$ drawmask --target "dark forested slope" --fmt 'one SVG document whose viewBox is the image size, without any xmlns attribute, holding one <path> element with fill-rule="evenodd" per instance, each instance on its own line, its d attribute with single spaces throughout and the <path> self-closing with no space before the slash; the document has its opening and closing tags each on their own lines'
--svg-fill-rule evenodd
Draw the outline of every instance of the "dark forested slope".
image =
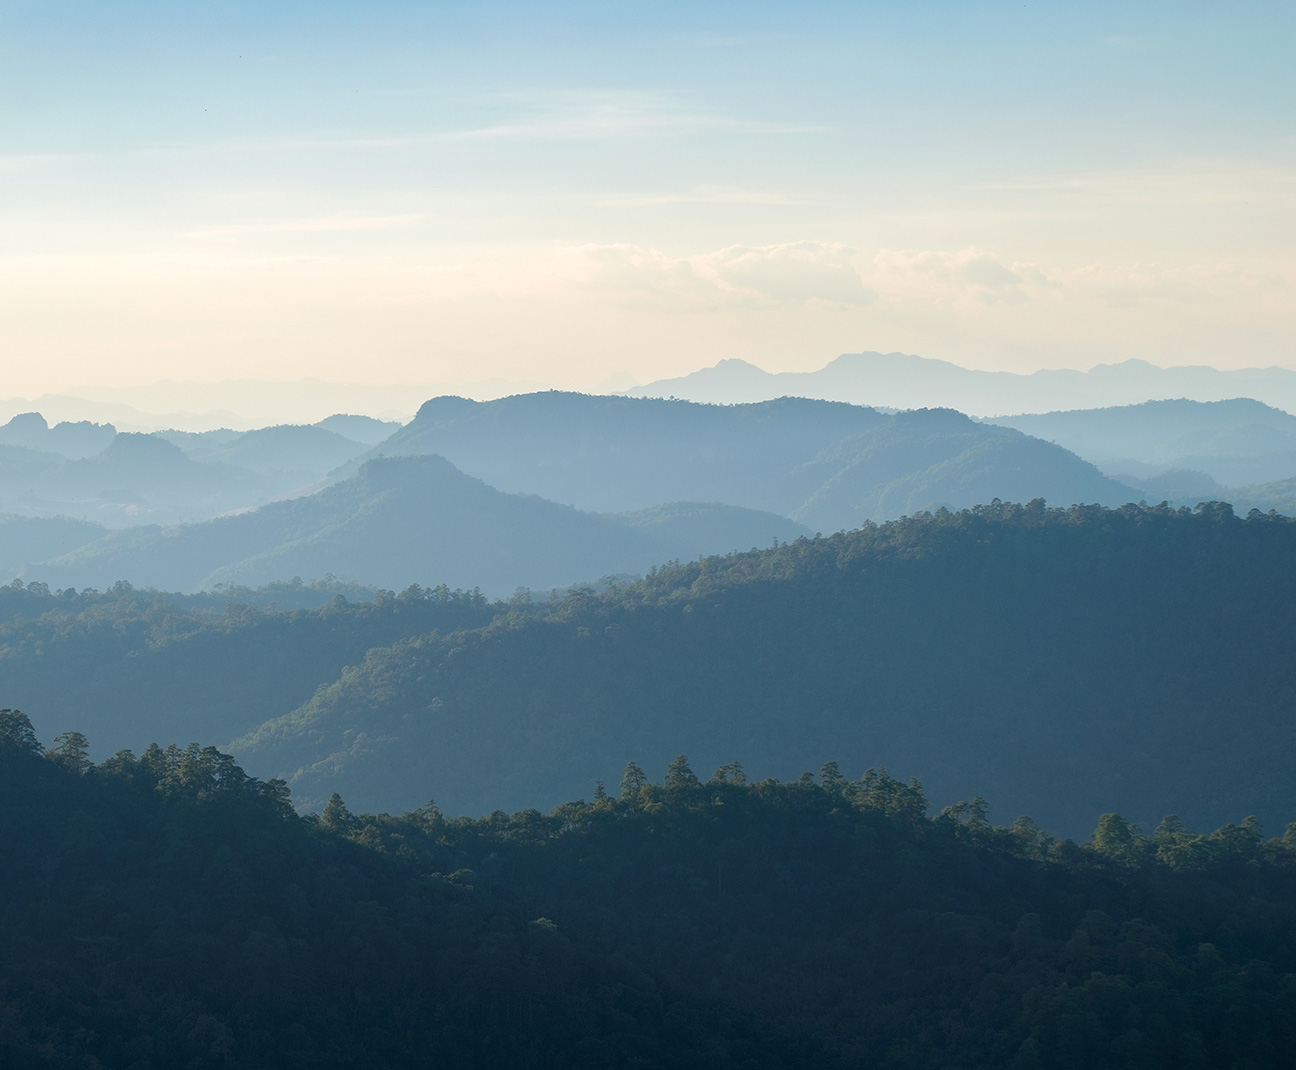
<svg viewBox="0 0 1296 1070">
<path fill-rule="evenodd" d="M 408 635 L 482 627 L 500 611 L 478 593 L 409 587 L 399 595 L 381 591 L 372 601 L 359 602 L 340 597 L 317 609 L 294 609 L 291 604 L 313 593 L 296 583 L 266 592 L 223 592 L 226 598 L 185 599 L 119 584 L 106 591 L 52 591 L 43 584 L 0 586 L 0 703 L 23 708 L 41 733 L 50 737 L 75 722 L 105 754 L 147 738 L 202 737 L 226 741 L 306 702 L 320 685 L 336 678 L 348 665 L 358 663 L 370 648 L 388 645 Z M 246 602 L 267 594 L 284 599 L 284 610 L 272 602 L 264 611 Z M 203 600 L 220 605 L 219 611 L 204 607 Z"/>
<path fill-rule="evenodd" d="M 1296 748 L 1296 523 L 1272 516 L 1236 517 L 1222 505 L 1191 512 L 1152 508 L 1050 510 L 1035 503 L 919 517 L 762 551 L 667 567 L 639 582 L 542 601 L 519 595 L 505 605 L 443 588 L 286 611 L 252 592 L 224 596 L 241 604 L 213 613 L 219 595 L 187 600 L 118 586 L 99 595 L 20 585 L 0 588 L 0 702 L 26 708 L 44 733 L 78 722 L 108 751 L 146 737 L 201 736 L 229 743 L 255 773 L 290 777 L 302 802 L 319 805 L 335 789 L 365 808 L 398 807 L 430 790 L 456 811 L 551 804 L 616 774 L 627 753 L 658 764 L 684 748 L 708 765 L 739 758 L 761 775 L 791 776 L 832 756 L 855 768 L 882 763 L 899 772 L 922 772 L 938 804 L 984 791 L 1007 818 L 1026 811 L 1067 835 L 1089 828 L 1102 808 L 1116 808 L 1147 827 L 1172 810 L 1199 828 L 1253 812 L 1270 828 L 1296 809 L 1291 769 Z M 286 607 L 310 606 L 290 584 L 282 589 Z"/>
<path fill-rule="evenodd" d="M 91 766 L 78 733 L 64 733 L 44 755 L 23 716 L 0 710 L 0 874 L 0 1059 L 6 1067 L 251 1068 L 255 1067 L 720 1068 L 878 1067 L 882 1070 L 1284 1068 L 1296 1040 L 1296 838 L 1262 839 L 1249 819 L 1201 837 L 1170 820 L 1145 837 L 1108 812 L 1086 845 L 1054 840 L 1027 819 L 996 830 L 977 799 L 930 818 L 921 788 L 872 771 L 852 782 L 831 765 L 794 783 L 750 782 L 731 764 L 703 783 L 679 757 L 655 785 L 632 763 L 615 795 L 538 811 L 449 820 L 430 804 L 401 816 L 353 815 L 336 795 L 318 819 L 293 814 L 282 783 L 254 781 L 215 748 L 150 747 Z"/>
<path fill-rule="evenodd" d="M 709 766 L 738 757 L 762 774 L 792 775 L 831 756 L 858 767 L 880 763 L 900 772 L 921 770 L 936 801 L 990 793 L 1006 818 L 1024 811 L 1067 833 L 1089 827 L 1101 807 L 1114 807 L 1145 824 L 1173 810 L 1195 825 L 1216 824 L 1242 811 L 1271 823 L 1296 810 L 1296 522 L 1264 516 L 1240 520 L 1224 505 L 1189 512 L 1155 508 L 1049 510 L 1036 503 L 920 517 L 756 552 L 663 569 L 638 583 L 509 612 L 484 629 L 408 639 L 371 653 L 292 715 L 242 739 L 234 750 L 256 770 L 288 776 L 304 799 L 320 801 L 336 789 L 366 807 L 395 806 L 422 784 L 457 810 L 550 804 L 605 777 L 628 752 L 658 764 L 683 748 Z"/>
</svg>

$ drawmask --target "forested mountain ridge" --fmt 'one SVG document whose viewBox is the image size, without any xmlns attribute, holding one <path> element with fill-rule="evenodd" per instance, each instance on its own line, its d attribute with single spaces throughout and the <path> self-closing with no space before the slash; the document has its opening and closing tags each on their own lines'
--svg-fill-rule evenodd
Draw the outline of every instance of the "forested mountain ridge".
<svg viewBox="0 0 1296 1070">
<path fill-rule="evenodd" d="M 1296 416 L 1245 397 L 1211 402 L 1168 400 L 1102 409 L 1074 410 L 994 418 L 990 422 L 1059 444 L 1090 461 L 1115 478 L 1148 477 L 1173 469 L 1202 472 L 1221 487 L 1238 487 L 1296 476 Z"/>
<path fill-rule="evenodd" d="M 224 582 L 256 586 L 296 574 L 312 578 L 333 574 L 370 585 L 401 588 L 413 581 L 434 581 L 457 587 L 480 587 L 495 595 L 510 594 L 519 586 L 545 588 L 645 570 L 660 561 L 753 546 L 806 533 L 807 528 L 774 514 L 711 503 L 672 503 L 650 512 L 623 516 L 591 514 L 531 495 L 505 494 L 458 470 L 442 457 L 432 456 L 378 458 L 365 463 L 354 477 L 307 496 L 267 504 L 256 510 L 173 528 L 141 527 L 117 532 L 32 569 L 55 586 L 105 585 L 126 576 L 133 584 L 192 591 Z"/>
<path fill-rule="evenodd" d="M 1296 698 L 1296 523 L 1258 514 L 1243 520 L 1219 504 L 1194 511 L 1148 507 L 1051 509 L 1032 503 L 922 516 L 772 549 L 662 568 L 637 582 L 540 601 L 521 595 L 503 604 L 446 589 L 379 593 L 372 601 L 279 612 L 260 595 L 215 616 L 190 600 L 121 588 L 99 595 L 20 585 L 0 588 L 0 701 L 26 708 L 44 733 L 76 719 L 108 750 L 169 733 L 240 741 L 235 752 L 258 775 L 290 777 L 302 802 L 318 806 L 335 789 L 366 809 L 399 807 L 428 790 L 455 810 L 554 804 L 614 775 L 628 753 L 658 765 L 683 748 L 709 766 L 738 757 L 758 775 L 791 776 L 828 758 L 923 775 L 938 805 L 982 791 L 1004 808 L 998 820 L 1029 812 L 1060 832 L 1077 836 L 1107 807 L 1149 827 L 1171 810 L 1198 828 L 1254 813 L 1270 828 L 1296 808 L 1289 772 L 1296 748 L 1290 711 Z"/>
<path fill-rule="evenodd" d="M 500 489 L 534 494 L 587 509 L 618 512 L 673 500 L 716 501 L 778 513 L 827 533 L 935 507 L 962 508 L 997 498 L 1119 504 L 1140 496 L 1062 448 L 1008 429 L 978 423 L 952 410 L 919 410 L 890 414 L 859 406 L 789 397 L 753 404 L 719 406 L 674 400 L 585 395 L 552 391 L 482 402 L 446 396 L 425 402 L 415 419 L 375 449 L 371 455 L 440 454 L 458 467 Z"/>
<path fill-rule="evenodd" d="M 288 776 L 303 799 L 317 801 L 338 789 L 367 808 L 391 805 L 420 782 L 456 809 L 550 804 L 609 772 L 626 752 L 664 763 L 672 749 L 686 749 L 708 765 L 739 757 L 764 776 L 817 767 L 826 757 L 923 773 L 938 801 L 990 789 L 999 804 L 1068 832 L 1087 827 L 1104 802 L 1146 824 L 1172 809 L 1197 826 L 1245 809 L 1269 824 L 1296 807 L 1289 771 L 1296 755 L 1296 522 L 1262 515 L 1240 520 L 1225 506 L 1179 511 L 1151 507 L 1050 509 L 1033 502 L 926 516 L 659 570 L 638 582 L 532 607 L 515 606 L 483 630 L 409 638 L 375 650 L 291 715 L 239 740 L 234 749 L 253 769 Z"/>
<path fill-rule="evenodd" d="M 73 719 L 107 755 L 140 739 L 203 736 L 227 741 L 307 701 L 317 688 L 360 661 L 371 647 L 388 645 L 410 635 L 483 627 L 501 611 L 477 592 L 411 586 L 398 595 L 384 590 L 368 601 L 349 600 L 340 594 L 319 608 L 292 608 L 292 601 L 312 593 L 292 583 L 260 592 L 228 592 L 229 604 L 215 594 L 205 601 L 222 605 L 220 611 L 203 606 L 203 599 L 178 597 L 118 584 L 106 591 L 51 591 L 46 584 L 0 586 L 0 701 L 22 708 L 41 731 L 51 736 Z M 282 610 L 273 599 L 264 610 L 248 603 L 259 595 L 286 602 Z"/>
<path fill-rule="evenodd" d="M 1296 1039 L 1296 837 L 1262 838 L 1251 819 L 1197 836 L 1169 818 L 1147 836 L 1107 812 L 1087 844 L 1054 840 L 1028 818 L 994 829 L 979 798 L 929 817 L 922 788 L 871 770 L 851 781 L 832 763 L 791 783 L 752 782 L 732 763 L 703 782 L 679 756 L 656 784 L 633 762 L 614 791 L 552 810 L 448 819 L 431 803 L 400 816 L 355 814 L 335 795 L 318 818 L 297 818 L 281 781 L 256 782 L 215 748 L 153 746 L 91 765 L 80 733 L 65 731 L 45 753 L 23 715 L 1 710 L 0 797 L 9 830 L 0 840 L 0 1057 L 7 1066 L 246 1067 L 701 1067 L 767 1068 L 876 1066 L 884 1070 L 1283 1067 Z"/>
<path fill-rule="evenodd" d="M 1287 479 L 1261 485 L 1236 488 L 1231 494 L 1241 509 L 1259 508 L 1272 509 L 1289 516 L 1296 516 L 1296 475 Z"/>
</svg>

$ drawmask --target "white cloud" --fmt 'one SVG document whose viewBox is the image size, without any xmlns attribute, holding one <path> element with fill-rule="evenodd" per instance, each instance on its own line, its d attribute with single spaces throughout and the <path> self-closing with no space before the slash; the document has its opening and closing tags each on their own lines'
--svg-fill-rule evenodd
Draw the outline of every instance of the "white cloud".
<svg viewBox="0 0 1296 1070">
<path fill-rule="evenodd" d="M 629 245 L 590 245 L 570 248 L 567 255 L 588 265 L 585 285 L 632 299 L 678 304 L 693 310 L 710 307 L 771 308 L 812 303 L 836 307 L 862 306 L 873 300 L 852 263 L 855 249 L 839 243 L 804 241 L 758 247 L 734 246 L 686 257 L 673 257 L 653 249 Z"/>
<path fill-rule="evenodd" d="M 874 258 L 866 279 L 891 303 L 916 299 L 942 304 L 1022 302 L 1041 290 L 1046 290 L 1056 285 L 1033 264 L 1003 264 L 993 254 L 973 246 L 957 251 L 933 250 L 880 250 Z"/>
<path fill-rule="evenodd" d="M 852 260 L 856 250 L 840 243 L 803 241 L 755 248 L 735 246 L 724 249 L 706 258 L 716 275 L 727 286 L 757 294 L 766 300 L 781 304 L 817 301 L 846 306 L 868 304 L 874 297 L 862 284 Z"/>
<path fill-rule="evenodd" d="M 996 255 L 973 246 L 960 250 L 880 250 L 863 274 L 864 283 L 878 293 L 880 302 L 890 308 L 925 307 L 968 311 L 999 304 L 1049 303 L 1056 308 L 1075 310 L 1096 306 L 1123 308 L 1166 302 L 1185 305 L 1235 304 L 1246 305 L 1286 297 L 1289 287 L 1283 275 L 1230 262 L 1173 264 L 1151 262 L 1086 264 L 1075 266 L 1053 265 L 1047 271 L 1030 262 L 1003 263 Z"/>
<path fill-rule="evenodd" d="M 1123 265 L 1093 264 L 1069 270 L 1062 278 L 1069 294 L 1119 307 L 1128 307 L 1155 302 L 1166 302 L 1195 306 L 1261 299 L 1284 296 L 1289 288 L 1285 280 L 1273 272 L 1259 271 L 1229 262 L 1210 264 L 1164 265 L 1153 262 Z"/>
</svg>

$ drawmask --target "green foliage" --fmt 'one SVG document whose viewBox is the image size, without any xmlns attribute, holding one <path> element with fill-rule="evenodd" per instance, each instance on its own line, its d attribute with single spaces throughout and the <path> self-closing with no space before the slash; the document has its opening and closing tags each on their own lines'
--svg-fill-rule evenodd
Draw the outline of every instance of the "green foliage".
<svg viewBox="0 0 1296 1070">
<path fill-rule="evenodd" d="M 1138 830 L 1117 813 L 1108 813 L 1102 815 L 1092 837 L 1093 846 L 1098 852 L 1119 863 L 1131 864 L 1137 859 L 1136 844 Z"/>
<path fill-rule="evenodd" d="M 137 743 L 141 738 L 204 735 L 228 740 L 296 707 L 374 646 L 386 645 L 411 632 L 451 631 L 488 624 L 498 609 L 477 592 L 412 586 L 400 593 L 371 591 L 369 601 L 353 601 L 344 595 L 364 593 L 339 584 L 306 585 L 297 580 L 256 591 L 234 589 L 207 596 L 176 596 L 119 584 L 106 591 L 51 591 L 44 583 L 0 585 L 0 700 L 25 709 L 47 737 L 60 728 L 64 710 L 79 709 L 87 736 L 109 751 Z M 315 608 L 291 608 L 297 603 L 322 600 Z M 283 608 L 257 608 L 282 603 Z"/>
<path fill-rule="evenodd" d="M 63 733 L 54 739 L 54 745 L 46 752 L 48 757 L 77 773 L 85 773 L 90 767 L 89 742 L 86 736 L 79 732 L 72 731 Z"/>
<path fill-rule="evenodd" d="M 63 727 L 68 709 L 105 754 L 149 738 L 214 738 L 257 775 L 291 777 L 296 798 L 317 809 L 337 790 L 357 809 L 402 808 L 432 789 L 449 813 L 552 805 L 600 780 L 615 786 L 627 753 L 660 770 L 683 749 L 699 770 L 715 769 L 738 752 L 755 779 L 817 769 L 831 756 L 853 771 L 871 764 L 923 775 L 925 791 L 939 806 L 985 793 L 999 822 L 1027 812 L 1056 834 L 1082 839 L 1106 809 L 1151 829 L 1167 809 L 1201 829 L 1251 813 L 1270 826 L 1296 810 L 1296 728 L 1288 715 L 1296 688 L 1296 523 L 1276 516 L 1237 517 L 1225 506 L 1050 509 L 1036 501 L 925 515 L 747 553 L 663 566 L 639 581 L 502 604 L 444 588 L 376 592 L 367 603 L 346 596 L 314 609 L 266 609 L 265 594 L 215 606 L 117 585 L 105 592 L 52 591 L 37 584 L 0 587 L 0 702 L 24 709 L 47 739 Z"/>
<path fill-rule="evenodd" d="M 692 771 L 685 756 L 681 755 L 674 759 L 668 766 L 663 786 L 669 791 L 675 791 L 692 789 L 700 786 L 699 778 Z"/>
<path fill-rule="evenodd" d="M 20 710 L 0 709 L 0 747 L 7 755 L 18 754 L 39 754 L 40 745 L 30 720 Z"/>
<path fill-rule="evenodd" d="M 325 805 L 320 817 L 320 824 L 329 830 L 344 831 L 350 828 L 354 823 L 354 818 L 338 793 L 333 793 Z"/>
<path fill-rule="evenodd" d="M 788 777 L 835 757 L 844 767 L 923 771 L 924 791 L 941 805 L 984 794 L 1003 810 L 987 815 L 1001 821 L 1027 812 L 1055 833 L 1081 839 L 1105 809 L 1150 828 L 1169 809 L 1196 827 L 1215 826 L 1242 812 L 1272 824 L 1296 809 L 1296 728 L 1288 714 L 1296 687 L 1296 523 L 1276 517 L 1238 518 L 1225 506 L 1050 509 L 1036 501 L 925 515 L 746 553 L 663 566 L 639 581 L 509 608 L 486 627 L 374 646 L 354 668 L 314 692 L 301 708 L 239 739 L 234 750 L 255 769 L 292 775 L 296 795 L 317 807 L 336 789 L 359 808 L 399 807 L 430 783 L 450 810 L 553 805 L 599 779 L 614 783 L 627 753 L 659 769 L 684 749 L 697 769 L 715 770 L 739 749 L 751 775 Z"/>
<path fill-rule="evenodd" d="M 736 782 L 737 762 L 703 785 L 678 757 L 657 786 L 630 762 L 624 798 L 448 821 L 432 803 L 400 816 L 351 813 L 336 794 L 319 820 L 297 817 L 281 784 L 259 783 L 213 747 L 156 746 L 83 767 L 66 759 L 84 738 L 70 731 L 41 758 L 39 743 L 0 747 L 0 799 L 8 824 L 0 845 L 0 1059 L 6 1066 L 387 1067 L 880 1067 L 889 1070 L 1055 1067 L 1283 1066 L 1296 1038 L 1296 836 L 1266 839 L 1251 818 L 1200 837 L 1169 817 L 1149 836 L 1108 812 L 1086 846 L 1055 845 L 1028 817 L 996 829 L 979 797 L 928 818 L 921 788 L 872 769 L 852 782 L 830 761 L 816 780 Z M 31 727 L 8 710 L 0 721 L 26 740 Z"/>
<path fill-rule="evenodd" d="M 647 783 L 647 777 L 643 770 L 634 761 L 627 763 L 620 782 L 620 797 L 624 800 L 632 800 L 636 798 Z"/>
</svg>

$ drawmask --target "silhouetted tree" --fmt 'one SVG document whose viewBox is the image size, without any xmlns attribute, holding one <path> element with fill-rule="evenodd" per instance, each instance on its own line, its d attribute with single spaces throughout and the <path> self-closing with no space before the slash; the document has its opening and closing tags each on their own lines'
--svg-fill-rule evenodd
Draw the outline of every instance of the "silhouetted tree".
<svg viewBox="0 0 1296 1070">
<path fill-rule="evenodd" d="M 668 790 L 678 790 L 699 787 L 700 781 L 689 766 L 686 756 L 682 755 L 675 758 L 668 766 L 663 786 Z"/>
<path fill-rule="evenodd" d="M 646 775 L 640 766 L 632 760 L 625 767 L 620 783 L 620 797 L 625 800 L 629 800 L 637 798 L 642 790 L 648 783 Z"/>
</svg>

